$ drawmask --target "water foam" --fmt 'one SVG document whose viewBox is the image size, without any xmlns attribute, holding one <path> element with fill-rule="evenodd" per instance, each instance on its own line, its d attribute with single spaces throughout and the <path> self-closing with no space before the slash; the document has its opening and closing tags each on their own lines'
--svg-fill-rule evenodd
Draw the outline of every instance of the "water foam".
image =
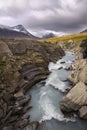
<svg viewBox="0 0 87 130">
<path fill-rule="evenodd" d="M 40 123 L 47 120 L 51 120 L 53 118 L 58 120 L 59 121 L 63 121 L 67 122 L 72 121 L 70 122 L 74 122 L 77 120 L 73 117 L 69 118 L 65 118 L 63 114 L 62 114 L 60 110 L 57 110 L 52 101 L 49 97 L 48 95 L 47 97 L 47 93 L 42 92 L 44 91 L 44 87 L 40 93 L 41 96 L 40 97 L 39 103 L 41 108 L 42 108 L 44 114 L 43 115 L 41 120 L 39 121 Z"/>
<path fill-rule="evenodd" d="M 63 92 L 67 91 L 65 90 L 69 88 L 67 84 L 66 86 L 66 82 L 61 81 L 59 78 L 57 73 L 56 72 L 55 70 L 54 72 L 52 72 L 46 81 L 46 86 L 50 85 L 59 90 L 62 92 Z"/>
</svg>

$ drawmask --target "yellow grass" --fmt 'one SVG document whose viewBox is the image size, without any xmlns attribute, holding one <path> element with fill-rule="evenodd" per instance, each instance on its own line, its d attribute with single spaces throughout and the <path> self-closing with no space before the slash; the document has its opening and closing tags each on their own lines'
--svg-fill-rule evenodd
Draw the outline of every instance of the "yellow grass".
<svg viewBox="0 0 87 130">
<path fill-rule="evenodd" d="M 65 43 L 69 40 L 74 40 L 75 41 L 82 40 L 87 38 L 87 33 L 80 33 L 78 34 L 67 35 L 65 36 L 57 37 L 46 39 L 42 39 L 38 41 L 43 42 L 49 42 L 54 43 L 55 42 L 64 41 Z"/>
</svg>

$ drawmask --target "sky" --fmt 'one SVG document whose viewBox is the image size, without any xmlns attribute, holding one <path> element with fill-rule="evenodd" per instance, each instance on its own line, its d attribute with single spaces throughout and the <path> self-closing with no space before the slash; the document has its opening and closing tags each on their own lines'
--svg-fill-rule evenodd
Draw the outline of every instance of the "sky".
<svg viewBox="0 0 87 130">
<path fill-rule="evenodd" d="M 79 32 L 85 29 L 87 29 L 87 0 L 0 0 L 0 24 L 4 25 L 13 26 L 14 26 L 18 24 L 22 24 L 26 28 L 32 33 L 37 36 L 40 36 L 44 34 L 44 33 L 48 33 L 52 32 L 57 35 L 62 35 L 66 34 L 75 33 Z"/>
</svg>

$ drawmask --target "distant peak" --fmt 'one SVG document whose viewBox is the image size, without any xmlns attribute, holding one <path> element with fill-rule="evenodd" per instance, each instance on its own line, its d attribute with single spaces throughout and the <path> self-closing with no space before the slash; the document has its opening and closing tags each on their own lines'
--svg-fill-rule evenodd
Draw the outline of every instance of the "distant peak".
<svg viewBox="0 0 87 130">
<path fill-rule="evenodd" d="M 23 25 L 19 24 L 20 25 L 13 26 L 12 29 L 16 31 L 22 32 L 26 34 L 30 33 L 25 29 L 25 27 Z"/>
</svg>

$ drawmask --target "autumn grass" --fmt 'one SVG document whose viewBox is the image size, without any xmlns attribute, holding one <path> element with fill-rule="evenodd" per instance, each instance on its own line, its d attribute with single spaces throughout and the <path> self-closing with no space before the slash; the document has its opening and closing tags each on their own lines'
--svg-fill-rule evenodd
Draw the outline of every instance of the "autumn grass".
<svg viewBox="0 0 87 130">
<path fill-rule="evenodd" d="M 62 41 L 66 43 L 67 43 L 68 40 L 79 41 L 84 40 L 82 39 L 87 39 L 87 33 L 81 33 L 77 34 L 67 35 L 65 36 L 57 37 L 46 39 L 44 39 L 38 40 L 43 43 L 44 42 L 49 42 L 53 43 L 57 42 Z"/>
</svg>

